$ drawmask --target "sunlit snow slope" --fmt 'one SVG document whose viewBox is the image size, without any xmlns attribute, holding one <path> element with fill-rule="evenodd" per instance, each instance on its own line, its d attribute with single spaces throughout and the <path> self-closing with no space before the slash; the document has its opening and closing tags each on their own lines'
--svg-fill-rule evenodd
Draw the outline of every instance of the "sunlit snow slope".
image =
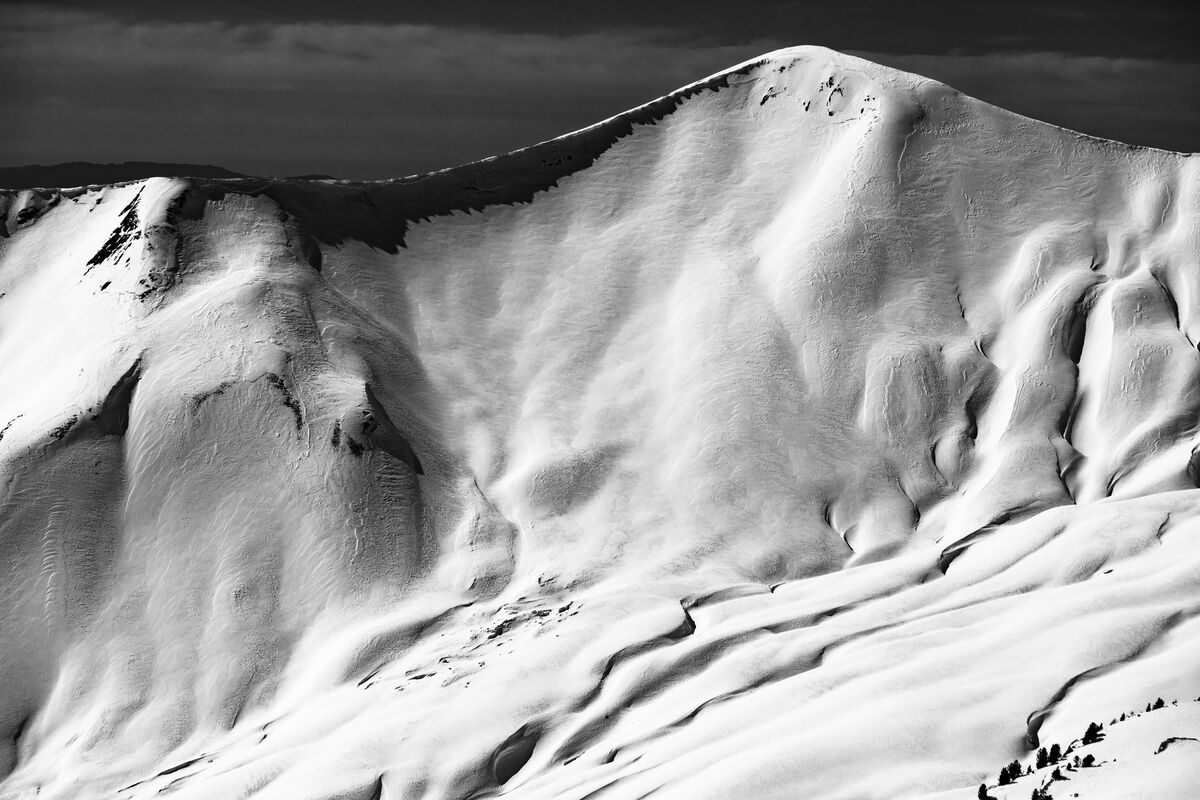
<svg viewBox="0 0 1200 800">
<path fill-rule="evenodd" d="M 1087 137 L 995 109 L 940 84 L 815 47 L 778 51 L 589 129 L 503 157 L 431 175 L 384 183 L 154 179 L 120 186 L 0 193 L 0 777 L 0 797 L 345 800 L 432 798 L 969 798 L 1004 765 L 1161 696 L 1180 705 L 1112 729 L 1087 780 L 1053 782 L 1053 796 L 1197 798 L 1200 779 L 1200 637 L 1200 160 Z"/>
</svg>

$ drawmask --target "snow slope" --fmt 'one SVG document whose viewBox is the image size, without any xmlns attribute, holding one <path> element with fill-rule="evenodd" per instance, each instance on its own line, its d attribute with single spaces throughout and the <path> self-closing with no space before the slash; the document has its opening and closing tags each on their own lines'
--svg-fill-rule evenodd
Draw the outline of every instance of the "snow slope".
<svg viewBox="0 0 1200 800">
<path fill-rule="evenodd" d="M 17 190 L 29 188 L 50 187 L 92 184 L 96 185 L 137 180 L 164 175 L 227 178 L 243 178 L 247 176 L 218 167 L 209 165 L 149 162 L 95 163 L 91 162 L 73 162 L 51 165 L 31 165 L 11 167 L 0 167 L 0 188 Z"/>
<path fill-rule="evenodd" d="M 1174 771 L 1137 767 L 1143 737 L 1195 736 L 1200 654 L 1200 169 L 1197 158 L 1099 140 L 1014 115 L 930 81 L 816 47 L 775 52 L 590 128 L 513 154 L 430 175 L 382 183 L 154 179 L 100 188 L 0 193 L 0 565 L 0 777 L 0 797 L 357 800 L 412 798 L 969 798 L 1005 764 L 1161 696 L 1182 704 L 1149 734 L 1107 738 L 1104 775 L 1156 798 L 1196 797 L 1200 758 L 1185 740 L 1168 752 Z"/>
</svg>

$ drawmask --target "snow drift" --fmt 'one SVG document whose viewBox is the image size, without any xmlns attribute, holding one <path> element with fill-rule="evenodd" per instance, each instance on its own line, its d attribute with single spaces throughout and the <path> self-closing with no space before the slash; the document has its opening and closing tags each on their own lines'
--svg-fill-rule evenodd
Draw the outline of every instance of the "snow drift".
<svg viewBox="0 0 1200 800">
<path fill-rule="evenodd" d="M 431 175 L 378 183 L 189 179 L 0 194 L 0 565 L 0 798 L 467 798 L 970 797 L 1004 765 L 1054 741 L 1066 748 L 1095 720 L 1110 727 L 1095 767 L 1070 771 L 1087 797 L 1196 796 L 1200 784 L 1200 596 L 1200 165 L 1194 157 L 1102 141 L 1014 115 L 924 79 L 815 47 L 777 51 L 588 129 L 514 153 Z M 1035 775 L 992 790 L 997 797 L 1029 797 Z M 1179 704 L 1112 726 L 1160 695 Z"/>
</svg>

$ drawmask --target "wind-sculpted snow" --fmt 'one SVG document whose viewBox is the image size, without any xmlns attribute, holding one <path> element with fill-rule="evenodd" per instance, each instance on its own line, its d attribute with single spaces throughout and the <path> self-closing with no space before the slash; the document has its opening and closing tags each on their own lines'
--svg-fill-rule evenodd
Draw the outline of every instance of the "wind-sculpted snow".
<svg viewBox="0 0 1200 800">
<path fill-rule="evenodd" d="M 484 163 L 379 184 L 157 179 L 116 186 L 0 194 L 0 503 L 0 740 L 0 797 L 357 800 L 412 798 L 895 798 L 1029 795 L 1030 782 L 996 788 L 996 769 L 1162 696 L 1180 705 L 1112 731 L 1092 766 L 1046 784 L 1054 796 L 1191 798 L 1200 793 L 1200 668 L 1200 169 L 1195 158 L 1095 139 L 1003 112 L 936 83 L 815 47 L 776 52 L 592 128 Z"/>
</svg>

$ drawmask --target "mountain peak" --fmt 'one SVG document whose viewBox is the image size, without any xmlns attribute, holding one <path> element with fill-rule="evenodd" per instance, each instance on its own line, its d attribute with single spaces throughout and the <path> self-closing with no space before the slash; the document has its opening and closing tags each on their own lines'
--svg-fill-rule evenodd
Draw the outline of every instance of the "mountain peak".
<svg viewBox="0 0 1200 800">
<path fill-rule="evenodd" d="M 0 192 L 0 460 L 2 590 L 0 667 L 0 775 L 6 797 L 254 797 L 674 797 L 942 796 L 1005 792 L 1040 747 L 1086 735 L 1097 773 L 1063 767 L 1060 776 L 1173 796 L 1159 763 L 1190 779 L 1200 705 L 1170 703 L 1200 695 L 1194 667 L 1200 426 L 1200 279 L 1197 275 L 1200 186 L 1196 160 L 1094 140 L 991 107 L 939 84 L 820 48 L 792 48 L 753 60 L 574 133 L 477 163 L 389 182 L 166 178 L 64 191 Z M 1135 712 L 1139 718 L 1101 742 L 1093 725 Z M 1009 782 L 988 789 L 1001 763 Z"/>
</svg>

